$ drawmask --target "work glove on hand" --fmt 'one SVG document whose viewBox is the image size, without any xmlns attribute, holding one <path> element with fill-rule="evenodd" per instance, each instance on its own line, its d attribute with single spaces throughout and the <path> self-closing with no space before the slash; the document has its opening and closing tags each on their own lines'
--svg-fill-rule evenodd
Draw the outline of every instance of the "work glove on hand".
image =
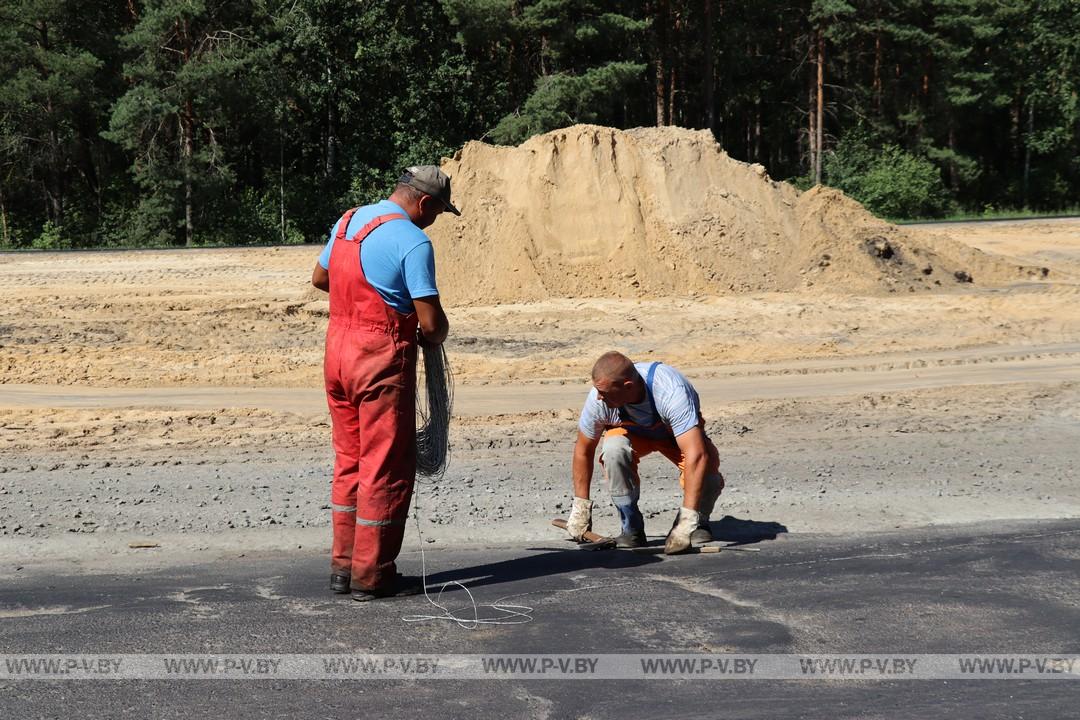
<svg viewBox="0 0 1080 720">
<path fill-rule="evenodd" d="M 567 525 L 566 529 L 571 537 L 579 542 L 583 541 L 583 534 L 591 529 L 592 525 L 591 511 L 594 503 L 588 499 L 574 496 L 571 512 L 567 521 Z"/>
<path fill-rule="evenodd" d="M 679 511 L 675 522 L 666 539 L 664 552 L 669 555 L 681 553 L 691 549 L 691 533 L 700 525 L 700 516 L 697 511 L 683 507 Z"/>
</svg>

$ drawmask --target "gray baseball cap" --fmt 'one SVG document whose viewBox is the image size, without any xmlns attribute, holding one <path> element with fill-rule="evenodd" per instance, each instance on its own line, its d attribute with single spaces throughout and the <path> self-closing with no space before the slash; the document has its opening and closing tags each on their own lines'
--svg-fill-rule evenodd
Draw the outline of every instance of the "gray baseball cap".
<svg viewBox="0 0 1080 720">
<path fill-rule="evenodd" d="M 438 166 L 432 165 L 413 166 L 406 169 L 399 180 L 399 182 L 410 186 L 443 202 L 447 210 L 456 215 L 460 216 L 460 212 L 451 202 L 451 190 L 450 179 Z"/>
</svg>

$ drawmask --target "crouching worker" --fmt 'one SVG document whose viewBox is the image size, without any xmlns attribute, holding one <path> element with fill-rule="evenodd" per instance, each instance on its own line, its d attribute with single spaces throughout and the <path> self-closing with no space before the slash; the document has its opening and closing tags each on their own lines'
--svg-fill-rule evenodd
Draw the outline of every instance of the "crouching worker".
<svg viewBox="0 0 1080 720">
<path fill-rule="evenodd" d="M 634 363 L 620 352 L 607 352 L 598 359 L 592 370 L 593 389 L 589 393 L 579 420 L 579 430 L 573 458 L 574 503 L 566 526 L 570 535 L 578 541 L 590 529 L 593 503 L 589 498 L 596 448 L 602 443 L 600 461 L 621 520 L 621 532 L 615 539 L 619 547 L 638 547 L 646 543 L 644 519 L 638 507 L 640 489 L 639 458 L 658 451 L 679 468 L 684 500 L 665 542 L 665 554 L 685 553 L 691 546 L 713 541 L 708 521 L 724 485 L 716 447 L 706 435 L 697 392 L 682 374 L 664 363 Z"/>
</svg>

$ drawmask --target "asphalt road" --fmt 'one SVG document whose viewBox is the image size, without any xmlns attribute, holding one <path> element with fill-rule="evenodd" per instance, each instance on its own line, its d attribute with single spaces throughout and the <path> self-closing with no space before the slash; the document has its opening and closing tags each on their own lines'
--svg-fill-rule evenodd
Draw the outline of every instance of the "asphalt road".
<svg viewBox="0 0 1080 720">
<path fill-rule="evenodd" d="M 248 557 L 142 575 L 55 576 L 45 568 L 28 568 L 0 590 L 0 655 L 62 653 L 366 653 L 712 653 L 1080 653 L 1080 520 L 941 528 L 853 537 L 788 535 L 776 524 L 724 520 L 717 534 L 753 543 L 761 552 L 725 552 L 668 558 L 620 551 L 585 552 L 556 539 L 547 546 L 428 551 L 429 584 L 465 580 L 480 604 L 503 600 L 532 607 L 530 623 L 467 630 L 447 622 L 405 623 L 402 616 L 433 611 L 423 597 L 362 603 L 328 593 L 324 557 L 306 552 L 273 557 Z M 1070 679 L 875 680 L 572 680 L 520 679 L 464 680 L 0 680 L 0 717 L 11 718 L 391 718 L 716 718 L 1075 718 L 1080 671 Z M 418 554 L 402 556 L 401 570 L 419 572 Z M 447 590 L 448 605 L 468 603 L 461 590 Z"/>
</svg>

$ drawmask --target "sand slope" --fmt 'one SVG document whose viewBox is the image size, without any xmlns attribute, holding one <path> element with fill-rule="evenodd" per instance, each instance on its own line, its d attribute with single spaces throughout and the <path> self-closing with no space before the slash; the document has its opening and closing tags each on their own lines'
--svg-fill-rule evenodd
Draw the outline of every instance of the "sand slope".
<svg viewBox="0 0 1080 720">
<path fill-rule="evenodd" d="M 538 136 L 517 147 L 499 147 L 471 141 L 443 167 L 454 180 L 455 198 L 464 215 L 439 221 L 430 231 L 439 259 L 440 283 L 449 304 L 525 301 L 554 297 L 632 297 L 819 289 L 866 293 L 937 290 L 969 282 L 992 284 L 1042 275 L 1041 271 L 987 255 L 944 238 L 915 237 L 876 218 L 838 191 L 818 187 L 801 195 L 791 185 L 770 180 L 763 167 L 732 160 L 706 132 L 669 127 L 622 130 L 580 124 Z"/>
</svg>

